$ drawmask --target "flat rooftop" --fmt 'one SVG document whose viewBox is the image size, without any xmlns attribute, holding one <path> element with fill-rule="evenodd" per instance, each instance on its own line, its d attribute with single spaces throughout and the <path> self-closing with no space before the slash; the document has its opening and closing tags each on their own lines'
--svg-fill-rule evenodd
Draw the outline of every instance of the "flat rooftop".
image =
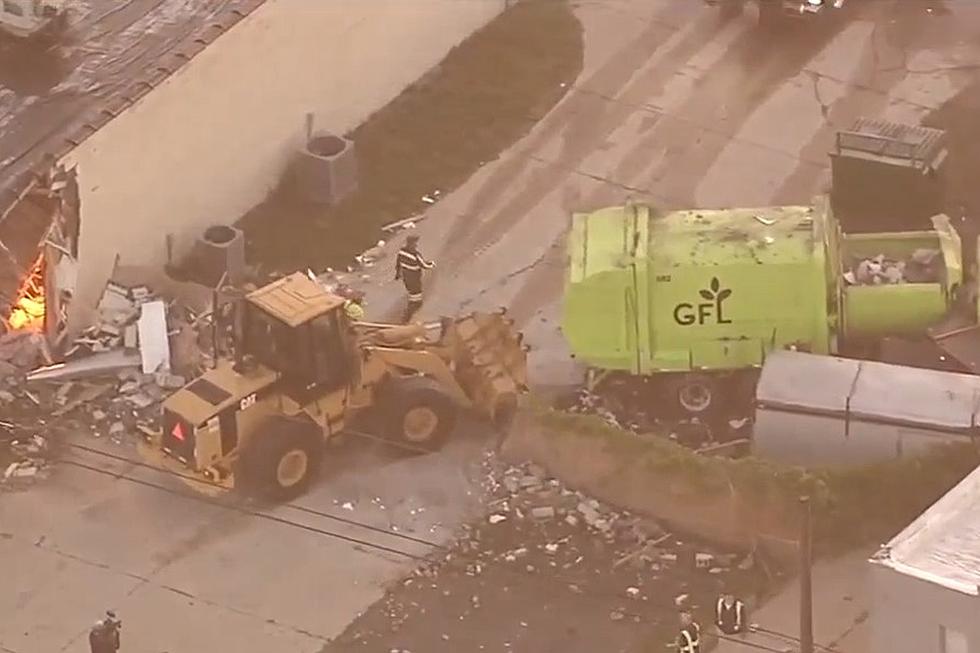
<svg viewBox="0 0 980 653">
<path fill-rule="evenodd" d="M 872 563 L 892 568 L 900 573 L 917 577 L 974 596 L 980 595 L 980 469 L 979 467 L 928 509 L 893 539 L 872 559 Z"/>
<path fill-rule="evenodd" d="M 152 89 L 265 0 L 67 0 L 69 29 L 59 43 L 49 46 L 0 39 L 0 255 L 0 295 L 9 295 L 22 271 L 34 260 L 38 243 L 47 230 L 48 210 L 19 200 L 49 156 L 58 159 Z"/>
</svg>

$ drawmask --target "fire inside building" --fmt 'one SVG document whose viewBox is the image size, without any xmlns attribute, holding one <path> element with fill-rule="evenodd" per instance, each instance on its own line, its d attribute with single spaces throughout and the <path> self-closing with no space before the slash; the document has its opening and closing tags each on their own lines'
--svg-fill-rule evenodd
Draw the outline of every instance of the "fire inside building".
<svg viewBox="0 0 980 653">
<path fill-rule="evenodd" d="M 53 166 L 36 177 L 16 203 L 0 217 L 0 322 L 5 333 L 32 332 L 44 337 L 48 343 L 55 344 L 64 336 L 66 307 L 72 296 L 77 254 L 78 216 L 77 189 L 73 176 Z"/>
<path fill-rule="evenodd" d="M 43 331 L 45 320 L 44 266 L 44 254 L 39 254 L 17 292 L 9 316 L 6 320 L 6 325 L 9 331 L 26 330 Z"/>
</svg>

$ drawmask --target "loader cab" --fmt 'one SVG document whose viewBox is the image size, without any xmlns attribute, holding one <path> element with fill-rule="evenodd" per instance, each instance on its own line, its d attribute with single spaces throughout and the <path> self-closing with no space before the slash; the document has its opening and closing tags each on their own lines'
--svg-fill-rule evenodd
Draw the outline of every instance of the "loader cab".
<svg viewBox="0 0 980 653">
<path fill-rule="evenodd" d="M 300 403 L 305 404 L 324 393 L 348 387 L 356 381 L 356 347 L 350 324 L 343 310 L 343 299 L 329 293 L 312 280 L 297 274 L 283 279 L 248 295 L 240 305 L 238 323 L 238 358 L 245 374 L 250 365 L 260 365 L 281 375 L 284 392 Z"/>
</svg>

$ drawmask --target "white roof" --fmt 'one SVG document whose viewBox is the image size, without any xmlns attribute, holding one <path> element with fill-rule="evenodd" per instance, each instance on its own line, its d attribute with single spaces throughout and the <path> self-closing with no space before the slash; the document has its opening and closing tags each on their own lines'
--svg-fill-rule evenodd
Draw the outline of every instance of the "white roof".
<svg viewBox="0 0 980 653">
<path fill-rule="evenodd" d="M 835 357 L 780 350 L 767 355 L 756 390 L 756 400 L 762 403 L 831 413 L 846 412 L 851 390 L 859 371 L 860 361 Z"/>
<path fill-rule="evenodd" d="M 980 394 L 980 377 L 976 376 L 901 366 L 863 360 L 850 399 L 850 412 L 856 415 L 885 418 L 913 424 L 926 424 L 953 429 L 969 429 L 974 425 Z"/>
<path fill-rule="evenodd" d="M 910 525 L 893 539 L 872 559 L 873 563 L 974 596 L 980 596 L 980 468 L 978 468 L 922 514 Z"/>
<path fill-rule="evenodd" d="M 965 431 L 980 423 L 980 376 L 960 374 L 866 361 L 788 351 L 776 351 L 767 356 L 756 391 L 756 401 L 762 405 L 779 406 L 794 410 L 842 415 L 846 413 L 859 418 L 935 428 L 952 431 Z"/>
</svg>

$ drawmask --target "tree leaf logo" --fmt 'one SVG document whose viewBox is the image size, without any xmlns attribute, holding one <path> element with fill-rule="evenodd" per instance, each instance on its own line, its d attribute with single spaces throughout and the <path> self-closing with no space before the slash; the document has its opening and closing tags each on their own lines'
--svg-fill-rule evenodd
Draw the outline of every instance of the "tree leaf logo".
<svg viewBox="0 0 980 653">
<path fill-rule="evenodd" d="M 700 296 L 707 301 L 721 300 L 731 295 L 731 291 L 727 289 L 722 290 L 720 282 L 717 277 L 713 277 L 710 282 L 708 289 L 703 289 L 699 291 Z"/>
</svg>

